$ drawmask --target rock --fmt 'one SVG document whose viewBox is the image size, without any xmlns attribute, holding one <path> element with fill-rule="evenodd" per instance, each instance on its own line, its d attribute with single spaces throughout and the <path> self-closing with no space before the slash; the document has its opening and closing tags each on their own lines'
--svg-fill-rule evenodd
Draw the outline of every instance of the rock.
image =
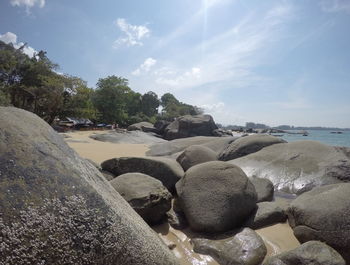
<svg viewBox="0 0 350 265">
<path fill-rule="evenodd" d="M 154 127 L 152 123 L 146 122 L 140 122 L 128 126 L 127 130 L 130 131 L 136 131 L 134 130 L 149 132 L 155 132 L 156 128 Z"/>
<path fill-rule="evenodd" d="M 178 230 L 186 228 L 188 225 L 185 215 L 180 211 L 176 211 L 173 209 L 171 209 L 171 210 L 167 212 L 167 216 L 169 225 Z"/>
<path fill-rule="evenodd" d="M 268 146 L 280 143 L 286 143 L 283 139 L 269 135 L 249 135 L 251 136 L 242 137 L 233 142 L 228 146 L 219 154 L 218 159 L 223 161 L 227 161 L 254 153 Z"/>
<path fill-rule="evenodd" d="M 216 161 L 217 159 L 217 154 L 212 150 L 206 147 L 198 145 L 192 145 L 187 148 L 177 157 L 177 161 L 182 167 L 185 171 L 189 169 L 191 167 L 198 164 L 211 161 Z"/>
<path fill-rule="evenodd" d="M 266 147 L 255 153 L 236 159 L 228 162 L 239 166 L 250 177 L 255 176 L 261 178 L 266 178 L 272 181 L 276 190 L 294 194 L 300 194 L 313 188 L 319 186 L 350 181 L 350 159 L 341 151 L 337 148 L 313 141 L 297 141 L 297 142 L 278 144 Z"/>
<path fill-rule="evenodd" d="M 214 136 L 221 137 L 228 136 L 232 136 L 232 131 L 228 131 L 223 129 L 216 129 L 212 131 L 212 135 Z"/>
<path fill-rule="evenodd" d="M 177 195 L 182 209 L 185 214 L 191 228 L 196 231 L 207 232 L 218 232 L 227 231 L 240 225 L 250 214 L 256 208 L 256 193 L 254 187 L 241 169 L 225 162 L 213 161 L 197 165 L 191 168 L 186 172 L 184 177 L 176 184 Z"/>
<path fill-rule="evenodd" d="M 7 108 L 0 107 L 0 227 L 1 240 L 0 255 L 0 264 L 14 264 L 18 265 L 31 264 L 116 264 L 121 265 L 132 264 L 136 265 L 143 264 L 178 264 L 174 256 L 160 239 L 112 187 L 95 167 L 84 159 L 80 158 L 48 124 L 35 115 L 26 111 L 11 107 Z"/>
<path fill-rule="evenodd" d="M 287 217 L 286 213 L 287 205 L 279 202 L 259 202 L 261 203 L 257 203 L 257 209 L 252 213 L 250 218 L 248 219 L 244 225 L 253 229 L 258 229 L 267 226 L 286 221 Z"/>
<path fill-rule="evenodd" d="M 98 169 L 101 169 L 100 165 L 94 161 L 90 159 L 85 159 L 95 167 Z"/>
<path fill-rule="evenodd" d="M 154 126 L 157 130 L 159 134 L 163 135 L 167 126 L 171 123 L 168 121 L 162 120 L 157 121 L 154 125 Z"/>
<path fill-rule="evenodd" d="M 151 176 L 161 181 L 165 187 L 171 191 L 174 191 L 176 182 L 181 179 L 184 174 L 182 167 L 174 160 L 166 158 L 148 157 L 123 157 L 121 158 L 117 158 L 111 159 L 104 161 L 101 165 L 102 169 L 112 173 L 117 176 L 126 173 L 137 172 L 146 174 Z"/>
<path fill-rule="evenodd" d="M 269 180 L 265 178 L 250 178 L 250 180 L 254 186 L 257 194 L 257 202 L 270 201 L 272 201 L 274 194 L 274 188 L 273 183 Z"/>
<path fill-rule="evenodd" d="M 314 189 L 299 196 L 292 202 L 288 210 L 288 219 L 296 237 L 300 242 L 304 242 L 312 240 L 318 240 L 324 242 L 336 250 L 350 263 L 350 202 L 349 198 L 350 190 L 350 183 L 341 183 L 314 188 Z"/>
<path fill-rule="evenodd" d="M 164 138 L 168 140 L 197 136 L 213 136 L 212 131 L 218 128 L 217 127 L 213 119 L 210 115 L 197 115 L 193 116 L 189 115 L 185 115 L 176 119 L 175 121 L 168 125 L 165 131 Z"/>
<path fill-rule="evenodd" d="M 110 182 L 115 189 L 148 224 L 152 225 L 160 223 L 164 219 L 166 212 L 170 210 L 172 196 L 159 180 L 141 173 L 127 173 L 117 177 Z"/>
<path fill-rule="evenodd" d="M 104 170 L 100 170 L 100 171 L 105 178 L 109 181 L 113 180 L 116 176 L 113 174 L 109 172 Z"/>
<path fill-rule="evenodd" d="M 146 156 L 169 156 L 176 153 L 181 152 L 191 145 L 202 145 L 211 149 L 215 152 L 219 152 L 232 142 L 238 138 L 236 137 L 223 137 L 201 136 L 197 136 L 195 137 L 183 138 L 156 144 L 150 146 L 150 150 L 146 152 Z"/>
<path fill-rule="evenodd" d="M 303 244 L 297 248 L 280 254 L 269 258 L 262 264 L 266 265 L 314 265 L 346 265 L 344 259 L 332 248 L 321 242 L 317 241 L 310 241 Z"/>
<path fill-rule="evenodd" d="M 108 133 L 100 134 L 94 134 L 89 137 L 91 138 L 98 141 L 114 143 L 123 144 L 154 144 L 168 142 L 157 135 L 153 133 L 148 133 L 140 131 L 124 131 L 126 132 L 109 131 Z"/>
<path fill-rule="evenodd" d="M 224 265 L 238 265 L 242 264 L 247 265 L 260 265 L 267 253 L 266 247 L 263 241 L 259 235 L 254 231 L 248 228 L 243 229 L 243 230 L 232 237 L 225 239 L 218 240 L 200 239 L 194 239 L 190 241 L 194 244 L 194 251 L 198 253 L 212 256 L 219 264 Z"/>
</svg>

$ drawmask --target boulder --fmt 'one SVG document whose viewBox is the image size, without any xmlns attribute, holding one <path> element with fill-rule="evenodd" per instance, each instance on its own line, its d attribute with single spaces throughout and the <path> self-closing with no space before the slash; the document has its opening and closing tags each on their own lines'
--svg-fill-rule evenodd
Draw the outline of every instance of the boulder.
<svg viewBox="0 0 350 265">
<path fill-rule="evenodd" d="M 254 187 L 241 169 L 225 162 L 217 161 L 213 161 L 200 164 L 190 168 L 185 175 L 176 185 L 177 194 L 182 209 L 185 214 L 191 228 L 196 231 L 209 232 L 221 232 L 229 230 L 239 226 L 250 214 L 256 208 L 256 193 Z"/>
<path fill-rule="evenodd" d="M 168 142 L 169 141 L 164 140 L 154 133 L 148 133 L 141 131 L 123 131 L 125 132 L 119 131 L 121 132 L 115 131 L 108 131 L 107 133 L 99 134 L 94 134 L 88 137 L 98 141 L 114 143 L 121 144 L 150 144 L 150 145 Z"/>
<path fill-rule="evenodd" d="M 187 148 L 177 157 L 177 161 L 182 167 L 185 171 L 189 169 L 191 167 L 198 164 L 211 161 L 216 161 L 217 159 L 217 154 L 212 150 L 204 146 L 196 145 L 192 145 Z"/>
<path fill-rule="evenodd" d="M 283 139 L 269 135 L 249 135 L 251 136 L 242 137 L 233 142 L 228 146 L 219 154 L 218 159 L 223 161 L 227 161 L 254 153 L 268 146 L 280 143 L 286 143 Z"/>
<path fill-rule="evenodd" d="M 162 120 L 157 121 L 154 125 L 154 126 L 157 130 L 159 134 L 163 135 L 167 126 L 171 123 L 168 121 Z"/>
<path fill-rule="evenodd" d="M 195 239 L 191 240 L 194 246 L 194 251 L 198 253 L 212 256 L 219 264 L 224 265 L 233 265 L 237 264 L 252 265 L 260 265 L 264 259 L 267 253 L 266 247 L 261 237 L 254 231 L 248 228 L 246 228 L 241 231 L 232 237 L 228 238 L 219 240 L 201 239 Z"/>
<path fill-rule="evenodd" d="M 266 178 L 272 181 L 276 190 L 294 194 L 300 194 L 315 187 L 324 185 L 350 181 L 350 160 L 345 153 L 337 148 L 313 141 L 297 141 L 297 142 L 277 144 L 267 147 L 255 153 L 236 159 L 228 162 L 239 166 L 250 177 L 255 176 L 261 178 Z"/>
<path fill-rule="evenodd" d="M 176 182 L 180 180 L 184 174 L 182 167 L 174 160 L 166 158 L 150 157 L 124 157 L 120 158 L 115 158 L 104 161 L 101 165 L 102 169 L 112 173 L 116 176 L 127 173 L 136 172 L 143 173 L 155 178 L 161 181 L 165 187 L 171 191 L 174 191 Z"/>
<path fill-rule="evenodd" d="M 344 260 L 339 253 L 337 253 L 334 249 L 323 243 L 318 241 L 310 241 L 303 244 L 297 248 L 280 254 L 269 258 L 262 265 L 309 265 L 346 265 Z"/>
<path fill-rule="evenodd" d="M 294 200 L 288 209 L 288 219 L 296 237 L 300 242 L 304 242 L 312 240 L 318 240 L 324 242 L 336 250 L 350 263 L 350 202 L 349 198 L 350 192 L 350 183 L 341 183 L 314 188 L 314 189 L 301 195 Z"/>
<path fill-rule="evenodd" d="M 100 171 L 102 174 L 106 179 L 106 180 L 110 181 L 114 179 L 116 176 L 113 174 L 109 172 L 104 170 L 100 170 Z"/>
<path fill-rule="evenodd" d="M 0 233 L 1 237 L 0 258 L 0 264 L 98 264 L 114 264 L 118 265 L 135 264 L 178 264 L 174 256 L 160 239 L 118 193 L 92 164 L 79 157 L 48 124 L 32 113 L 12 107 L 6 108 L 0 106 Z"/>
<path fill-rule="evenodd" d="M 269 179 L 263 178 L 250 178 L 250 180 L 254 186 L 257 194 L 257 202 L 270 201 L 272 201 L 274 194 L 274 188 L 273 184 Z"/>
<path fill-rule="evenodd" d="M 166 212 L 170 210 L 172 196 L 159 180 L 142 173 L 127 173 L 119 176 L 111 181 L 110 182 L 113 187 L 149 225 L 159 224 L 164 219 Z"/>
<path fill-rule="evenodd" d="M 156 130 L 152 123 L 146 122 L 140 122 L 128 126 L 127 129 L 129 131 L 135 131 L 135 130 L 147 132 L 155 132 Z"/>
<path fill-rule="evenodd" d="M 189 115 L 178 117 L 175 121 L 168 125 L 166 129 L 165 128 L 164 138 L 168 140 L 197 136 L 212 136 L 213 130 L 218 129 L 211 115 L 197 115 L 193 116 Z"/>
<path fill-rule="evenodd" d="M 257 203 L 257 208 L 251 215 L 244 225 L 253 229 L 258 229 L 267 226 L 282 222 L 285 222 L 287 219 L 286 211 L 288 206 L 286 203 L 276 202 L 259 202 L 261 203 Z"/>
</svg>

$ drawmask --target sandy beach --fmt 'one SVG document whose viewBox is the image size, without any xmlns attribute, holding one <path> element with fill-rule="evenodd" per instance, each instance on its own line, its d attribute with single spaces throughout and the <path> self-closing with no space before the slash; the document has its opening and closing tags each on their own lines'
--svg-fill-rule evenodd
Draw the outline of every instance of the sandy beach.
<svg viewBox="0 0 350 265">
<path fill-rule="evenodd" d="M 146 151 L 149 149 L 147 144 L 118 144 L 98 141 L 88 137 L 93 134 L 102 134 L 109 131 L 75 131 L 73 132 L 65 133 L 65 140 L 71 148 L 72 148 L 83 157 L 91 160 L 99 164 L 105 160 L 117 157 L 130 156 L 145 156 Z M 197 254 L 193 252 L 193 248 L 190 242 L 192 234 L 187 231 L 178 230 L 173 228 L 166 223 L 154 227 L 153 228 L 167 245 L 175 244 L 177 246 L 172 250 L 176 257 L 178 257 L 182 265 L 188 265 L 192 264 L 201 265 L 215 265 L 219 264 L 209 256 Z M 294 236 L 292 230 L 287 223 L 274 224 L 275 225 L 256 230 L 256 231 L 263 239 L 268 250 L 268 256 L 274 255 L 285 251 L 293 249 L 300 244 Z M 284 198 L 275 198 L 278 200 L 287 200 Z"/>
</svg>

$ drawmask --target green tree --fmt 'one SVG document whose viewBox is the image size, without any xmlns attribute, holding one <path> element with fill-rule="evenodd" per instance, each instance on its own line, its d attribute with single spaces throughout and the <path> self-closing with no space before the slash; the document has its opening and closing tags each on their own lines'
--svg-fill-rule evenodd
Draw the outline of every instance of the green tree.
<svg viewBox="0 0 350 265">
<path fill-rule="evenodd" d="M 181 103 L 176 99 L 174 95 L 170 93 L 167 93 L 165 94 L 161 97 L 161 99 L 160 103 L 163 108 L 166 108 L 168 105 L 173 104 L 177 105 Z"/>
<path fill-rule="evenodd" d="M 155 116 L 158 112 L 158 108 L 160 104 L 160 100 L 158 98 L 157 94 L 151 91 L 149 91 L 142 96 L 141 103 L 141 107 L 142 111 L 146 116 L 150 117 Z"/>
</svg>

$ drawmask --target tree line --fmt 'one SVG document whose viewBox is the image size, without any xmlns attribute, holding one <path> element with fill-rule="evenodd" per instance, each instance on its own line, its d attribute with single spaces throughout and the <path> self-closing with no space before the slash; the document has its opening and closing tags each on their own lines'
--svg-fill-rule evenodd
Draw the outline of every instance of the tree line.
<svg viewBox="0 0 350 265">
<path fill-rule="evenodd" d="M 57 118 L 71 117 L 86 118 L 98 123 L 117 123 L 123 126 L 142 121 L 154 122 L 161 119 L 171 121 L 176 117 L 189 114 L 194 115 L 202 113 L 201 108 L 180 102 L 172 93 L 166 93 L 159 98 L 157 94 L 151 91 L 143 94 L 134 91 L 129 87 L 128 80 L 114 75 L 99 79 L 94 89 L 87 86 L 87 82 L 78 77 L 57 73 L 58 66 L 49 59 L 44 51 L 40 51 L 31 58 L 22 52 L 25 45 L 17 49 L 11 45 L 0 41 L 0 106 L 13 106 L 33 112 L 50 124 Z"/>
</svg>

